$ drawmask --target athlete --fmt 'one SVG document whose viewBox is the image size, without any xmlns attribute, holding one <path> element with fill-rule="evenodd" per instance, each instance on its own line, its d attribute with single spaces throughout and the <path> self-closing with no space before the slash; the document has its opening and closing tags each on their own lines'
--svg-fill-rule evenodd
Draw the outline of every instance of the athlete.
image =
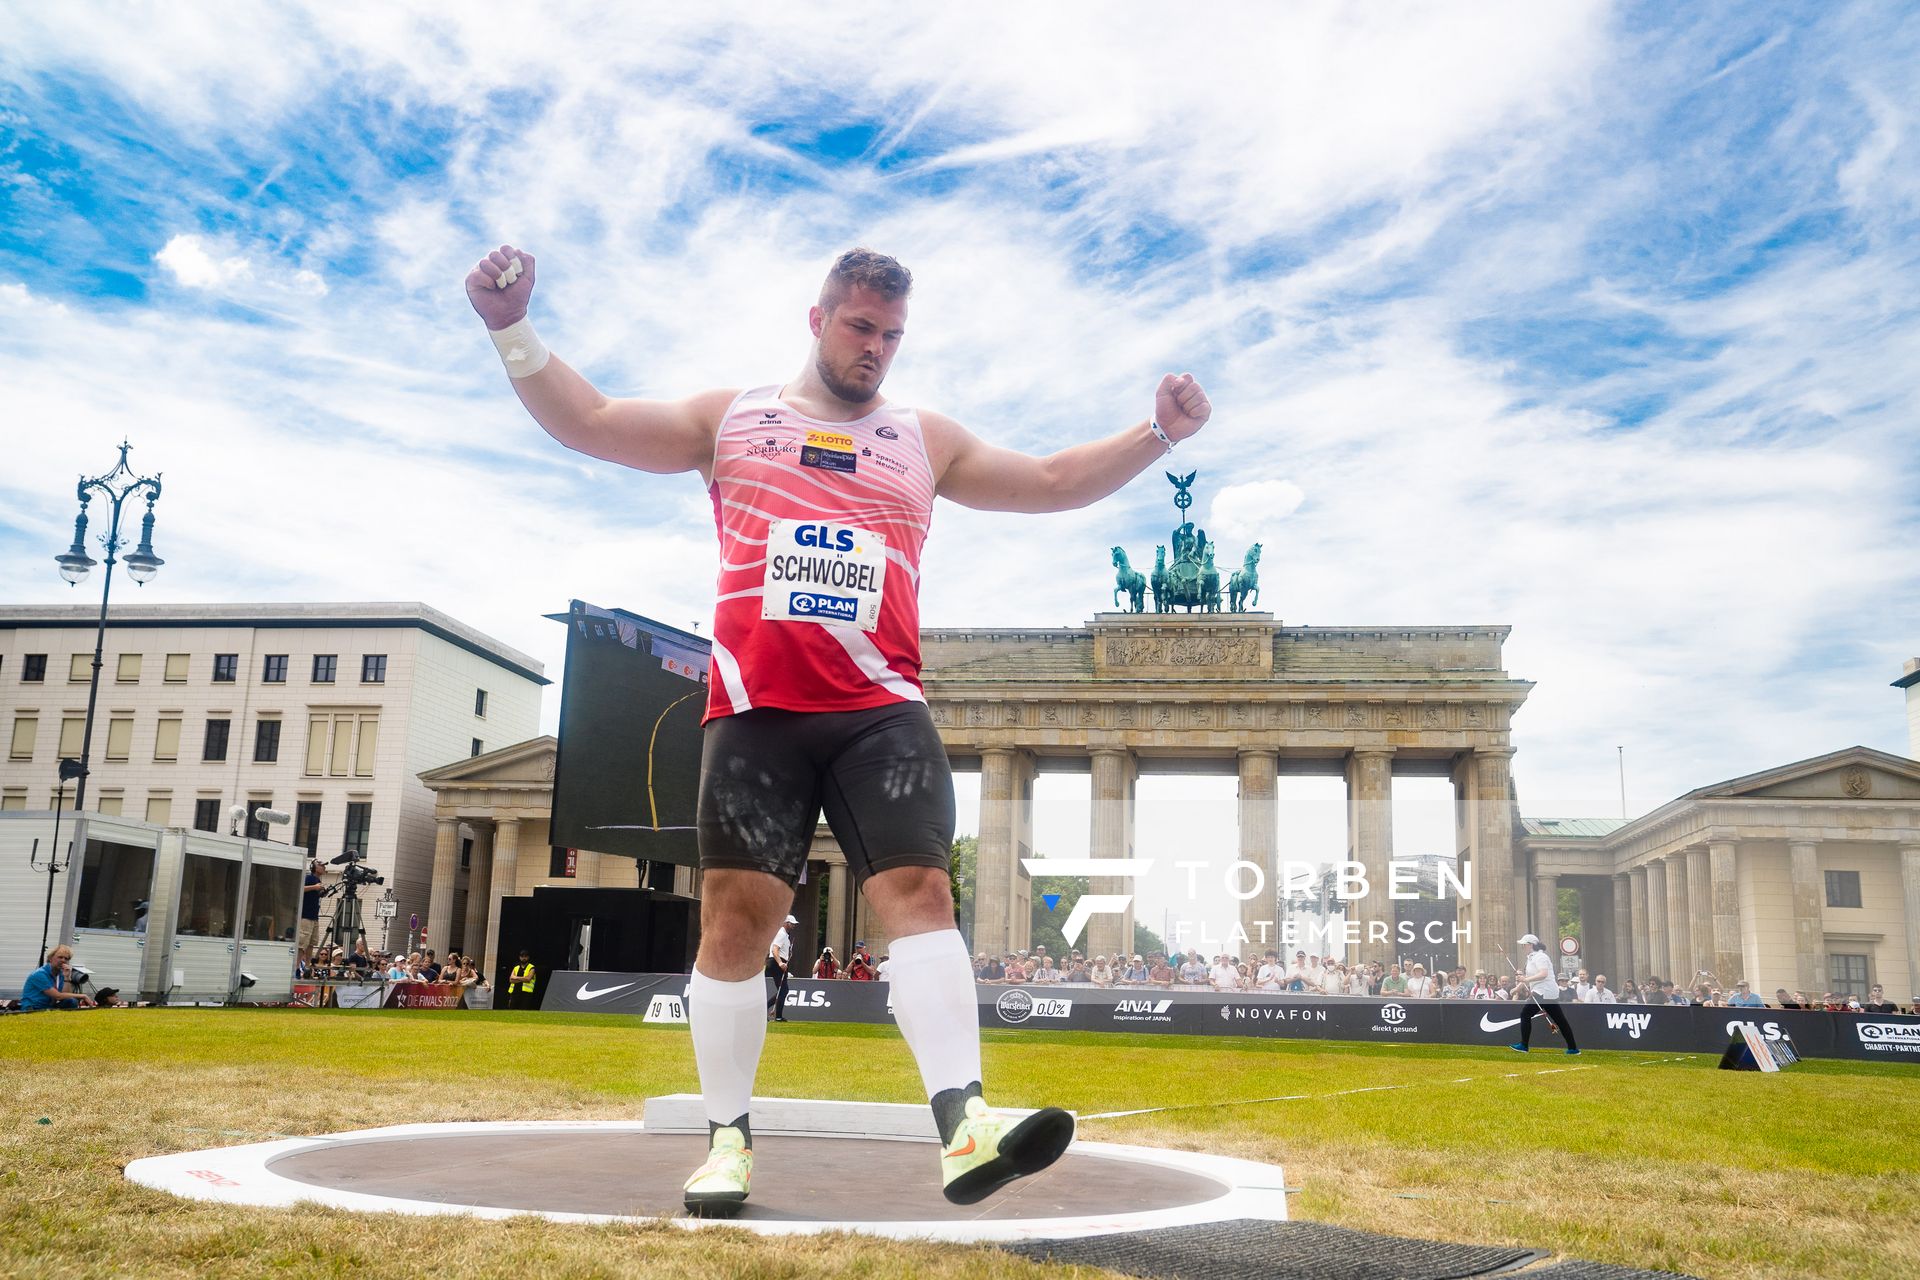
<svg viewBox="0 0 1920 1280">
<path fill-rule="evenodd" d="M 573 450 L 649 473 L 697 472 L 710 493 L 721 548 L 697 821 L 702 880 L 701 939 L 690 983 L 690 1028 L 710 1132 L 709 1156 L 683 1192 L 689 1213 L 710 1217 L 737 1214 L 750 1190 L 753 1146 L 748 1104 L 765 1037 L 764 958 L 793 896 L 821 810 L 889 937 L 894 1015 L 919 1067 L 941 1138 L 944 1195 L 966 1205 L 1054 1162 L 1073 1139 L 1072 1116 L 1050 1107 L 1018 1120 L 995 1113 L 983 1100 L 974 976 L 951 901 L 948 861 L 955 820 L 951 773 L 919 683 L 918 569 L 936 494 L 974 509 L 1035 513 L 1080 508 L 1113 493 L 1206 423 L 1212 407 L 1191 374 L 1163 375 L 1154 393 L 1152 414 L 1108 437 L 1037 458 L 986 443 L 946 415 L 891 403 L 878 394 L 905 334 L 912 275 L 892 257 L 858 248 L 837 257 L 807 318 L 813 343 L 800 372 L 783 384 L 706 391 L 678 400 L 610 399 L 546 349 L 526 317 L 537 270 L 533 254 L 504 244 L 472 268 L 464 284 L 526 409 L 551 436 Z"/>
<path fill-rule="evenodd" d="M 1545 1016 L 1564 1039 L 1567 1054 L 1576 1056 L 1579 1052 L 1570 1023 L 1558 1001 L 1561 989 L 1553 972 L 1551 960 L 1537 937 L 1527 933 L 1517 942 L 1527 948 L 1524 971 L 1520 975 L 1521 986 L 1516 998 L 1529 999 L 1533 1007 L 1523 1010 L 1520 1025 L 1520 1040 L 1509 1047 L 1520 1052 L 1529 1052 L 1533 1019 L 1537 1014 Z"/>
</svg>

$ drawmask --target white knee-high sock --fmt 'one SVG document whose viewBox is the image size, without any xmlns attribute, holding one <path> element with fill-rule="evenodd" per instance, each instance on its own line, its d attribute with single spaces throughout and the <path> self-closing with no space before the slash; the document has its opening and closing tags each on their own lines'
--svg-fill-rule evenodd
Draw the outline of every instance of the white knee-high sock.
<svg viewBox="0 0 1920 1280">
<path fill-rule="evenodd" d="M 964 941 L 958 930 L 950 929 L 894 939 L 889 944 L 889 978 L 895 1019 L 915 1057 L 930 1101 L 945 1090 L 964 1089 L 981 1079 L 979 1026 L 973 969 Z"/>
<path fill-rule="evenodd" d="M 712 1125 L 730 1125 L 747 1113 L 756 1071 L 766 1037 L 766 987 L 763 975 L 737 982 L 722 981 L 704 975 L 696 968 L 692 975 L 689 994 L 689 1023 L 707 1118 Z"/>
</svg>

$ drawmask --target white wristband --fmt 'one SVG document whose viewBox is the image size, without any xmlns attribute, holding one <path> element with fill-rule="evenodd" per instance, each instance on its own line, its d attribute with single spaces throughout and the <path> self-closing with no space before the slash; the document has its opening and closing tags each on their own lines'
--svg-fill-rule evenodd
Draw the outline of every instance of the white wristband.
<svg viewBox="0 0 1920 1280">
<path fill-rule="evenodd" d="M 1149 426 L 1153 435 L 1165 445 L 1166 452 L 1170 453 L 1173 449 L 1176 442 L 1170 438 L 1162 427 L 1158 424 L 1156 420 L 1150 417 Z"/>
<path fill-rule="evenodd" d="M 496 347 L 511 378 L 518 379 L 533 375 L 546 366 L 551 354 L 534 331 L 529 319 L 524 318 L 500 330 L 488 329 L 488 335 Z"/>
</svg>

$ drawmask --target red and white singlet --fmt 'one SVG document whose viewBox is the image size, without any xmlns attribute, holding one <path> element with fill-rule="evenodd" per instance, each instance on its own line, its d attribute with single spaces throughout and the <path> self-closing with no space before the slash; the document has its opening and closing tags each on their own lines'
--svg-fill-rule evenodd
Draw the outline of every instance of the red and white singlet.
<svg viewBox="0 0 1920 1280">
<path fill-rule="evenodd" d="M 804 416 L 778 398 L 778 385 L 743 392 L 730 406 L 718 430 L 710 491 L 721 545 L 707 720 L 761 706 L 806 712 L 859 710 L 903 701 L 922 701 L 917 590 L 921 549 L 931 524 L 934 479 L 916 412 L 885 404 L 852 423 L 823 422 Z"/>
</svg>

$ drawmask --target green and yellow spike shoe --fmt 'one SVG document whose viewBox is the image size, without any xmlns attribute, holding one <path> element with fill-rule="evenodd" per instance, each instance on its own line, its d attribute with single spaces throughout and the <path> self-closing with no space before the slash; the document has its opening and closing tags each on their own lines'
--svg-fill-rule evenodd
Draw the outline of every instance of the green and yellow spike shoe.
<svg viewBox="0 0 1920 1280">
<path fill-rule="evenodd" d="M 713 1131 L 708 1159 L 685 1183 L 684 1202 L 689 1214 L 696 1217 L 732 1217 L 739 1212 L 750 1191 L 753 1157 L 740 1129 L 732 1127 L 723 1127 Z"/>
<path fill-rule="evenodd" d="M 1058 1108 L 1045 1108 L 1018 1120 L 996 1113 L 978 1096 L 967 1099 L 965 1117 L 943 1149 L 941 1164 L 945 1197 L 952 1203 L 967 1205 L 979 1202 L 1010 1181 L 1046 1169 L 1062 1155 L 1073 1140 L 1075 1125 L 1072 1115 Z"/>
</svg>

